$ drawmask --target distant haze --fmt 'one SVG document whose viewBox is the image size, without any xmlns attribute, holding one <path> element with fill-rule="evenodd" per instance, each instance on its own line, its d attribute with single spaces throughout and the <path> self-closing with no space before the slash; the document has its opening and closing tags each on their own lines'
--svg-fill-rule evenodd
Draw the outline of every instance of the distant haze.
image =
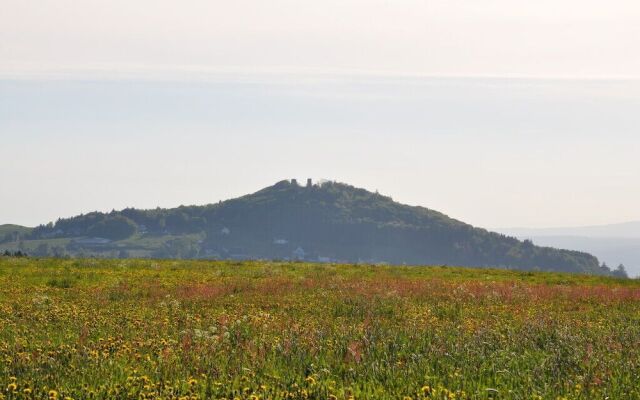
<svg viewBox="0 0 640 400">
<path fill-rule="evenodd" d="M 633 221 L 624 223 L 616 224 L 576 227 L 540 228 L 536 229 L 526 228 L 510 228 L 498 229 L 498 231 L 517 236 L 580 236 L 594 238 L 613 238 L 640 239 L 640 221 Z"/>
<path fill-rule="evenodd" d="M 602 261 L 614 268 L 620 264 L 624 265 L 631 276 L 640 276 L 640 221 L 626 223 L 596 226 L 534 229 L 516 228 L 496 229 L 496 231 L 523 239 L 530 239 L 537 245 L 571 249 L 588 252 L 598 257 Z"/>
</svg>

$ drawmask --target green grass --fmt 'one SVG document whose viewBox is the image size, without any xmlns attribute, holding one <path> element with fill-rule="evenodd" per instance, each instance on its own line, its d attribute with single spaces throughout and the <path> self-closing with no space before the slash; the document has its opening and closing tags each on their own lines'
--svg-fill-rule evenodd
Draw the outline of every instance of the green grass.
<svg viewBox="0 0 640 400">
<path fill-rule="evenodd" d="M 18 225 L 12 224 L 2 224 L 4 225 L 0 225 L 0 239 L 4 237 L 5 234 L 9 233 L 18 232 L 21 234 L 27 234 L 31 232 L 33 228 L 26 227 Z"/>
<path fill-rule="evenodd" d="M 158 398 L 357 399 L 537 399 L 640 398 L 640 281 L 588 276 L 443 267 L 400 267 L 261 262 L 218 262 L 163 260 L 24 259 L 0 258 L 0 393 L 6 398 L 48 398 L 51 390 L 54 397 L 120 399 Z"/>
</svg>

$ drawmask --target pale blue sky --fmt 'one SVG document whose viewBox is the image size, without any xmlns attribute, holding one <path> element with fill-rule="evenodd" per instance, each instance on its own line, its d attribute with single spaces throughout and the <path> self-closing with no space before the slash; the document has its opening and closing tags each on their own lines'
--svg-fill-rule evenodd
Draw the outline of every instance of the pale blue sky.
<svg viewBox="0 0 640 400">
<path fill-rule="evenodd" d="M 4 0 L 0 17 L 0 149 L 1 169 L 0 223 L 36 224 L 86 211 L 208 203 L 251 192 L 283 178 L 329 178 L 383 192 L 400 201 L 434 208 L 460 219 L 485 227 L 590 225 L 640 219 L 640 161 L 640 57 L 637 40 L 640 35 L 640 4 L 630 0 L 473 0 L 325 0 L 222 1 L 210 0 L 42 0 L 37 2 Z"/>
<path fill-rule="evenodd" d="M 496 79 L 405 79 L 341 77 L 275 79 L 267 77 L 242 78 L 228 76 L 206 82 L 15 80 L 0 82 L 0 116 L 2 180 L 8 194 L 1 197 L 0 223 L 21 223 L 30 225 L 93 210 L 203 204 L 248 193 L 285 178 L 329 178 L 389 194 L 399 201 L 437 209 L 457 218 L 485 227 L 586 225 L 640 219 L 640 163 L 637 158 L 640 147 L 640 83 L 635 81 L 568 81 Z"/>
</svg>

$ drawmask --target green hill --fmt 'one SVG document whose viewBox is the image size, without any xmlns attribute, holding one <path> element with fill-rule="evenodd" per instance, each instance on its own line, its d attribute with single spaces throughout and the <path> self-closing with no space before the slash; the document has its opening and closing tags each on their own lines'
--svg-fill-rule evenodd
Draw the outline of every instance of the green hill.
<svg viewBox="0 0 640 400">
<path fill-rule="evenodd" d="M 28 236 L 31 232 L 32 228 L 22 226 L 13 224 L 4 224 L 0 226 L 0 244 L 5 243 L 18 241 L 23 238 Z"/>
<path fill-rule="evenodd" d="M 0 225 L 0 236 L 4 236 L 5 234 L 10 233 L 17 232 L 23 234 L 27 234 L 31 232 L 32 228 L 26 227 L 20 225 L 10 224 L 2 224 L 4 225 Z"/>
<path fill-rule="evenodd" d="M 535 246 L 531 243 L 474 227 L 427 208 L 402 205 L 385 196 L 344 184 L 332 182 L 303 186 L 291 181 L 282 181 L 255 193 L 216 204 L 149 210 L 128 209 L 106 213 L 97 212 L 66 219 L 34 228 L 22 246 L 28 251 L 36 240 L 41 251 L 52 251 L 46 245 L 47 241 L 67 239 L 56 244 L 58 253 L 77 255 L 242 259 L 302 259 L 306 260 L 401 264 L 439 264 L 590 273 L 608 273 L 599 267 L 598 260 L 590 254 Z"/>
</svg>

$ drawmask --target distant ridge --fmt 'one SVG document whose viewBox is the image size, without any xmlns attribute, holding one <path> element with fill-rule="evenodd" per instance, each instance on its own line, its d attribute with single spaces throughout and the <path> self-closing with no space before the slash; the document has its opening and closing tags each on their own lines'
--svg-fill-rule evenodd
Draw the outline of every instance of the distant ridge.
<svg viewBox="0 0 640 400">
<path fill-rule="evenodd" d="M 598 225 L 578 227 L 542 228 L 499 228 L 497 231 L 514 236 L 521 237 L 552 236 L 574 236 L 595 238 L 599 237 L 604 238 L 631 238 L 640 239 L 640 221 L 632 221 L 616 224 Z"/>
<path fill-rule="evenodd" d="M 148 210 L 128 209 L 106 213 L 95 212 L 39 226 L 20 238 L 20 246 L 33 253 L 79 256 L 207 258 L 236 259 L 294 259 L 321 261 L 403 264 L 457 265 L 604 274 L 611 273 L 599 267 L 598 259 L 586 253 L 535 246 L 530 242 L 476 228 L 430 209 L 400 204 L 385 196 L 342 183 L 328 182 L 313 184 L 309 179 L 304 186 L 293 180 L 284 180 L 252 194 L 215 204 Z M 15 241 L 4 245 L 17 246 Z"/>
<path fill-rule="evenodd" d="M 28 233 L 33 229 L 31 228 L 15 224 L 1 224 L 0 227 L 0 235 L 4 235 L 4 234 L 12 232 L 17 232 Z"/>
<path fill-rule="evenodd" d="M 498 232 L 517 237 L 523 240 L 528 239 L 539 245 L 574 249 L 596 255 L 602 261 L 614 268 L 622 263 L 631 276 L 640 276 L 640 221 L 632 221 L 623 223 L 580 227 L 546 228 L 515 228 L 497 229 Z"/>
</svg>

